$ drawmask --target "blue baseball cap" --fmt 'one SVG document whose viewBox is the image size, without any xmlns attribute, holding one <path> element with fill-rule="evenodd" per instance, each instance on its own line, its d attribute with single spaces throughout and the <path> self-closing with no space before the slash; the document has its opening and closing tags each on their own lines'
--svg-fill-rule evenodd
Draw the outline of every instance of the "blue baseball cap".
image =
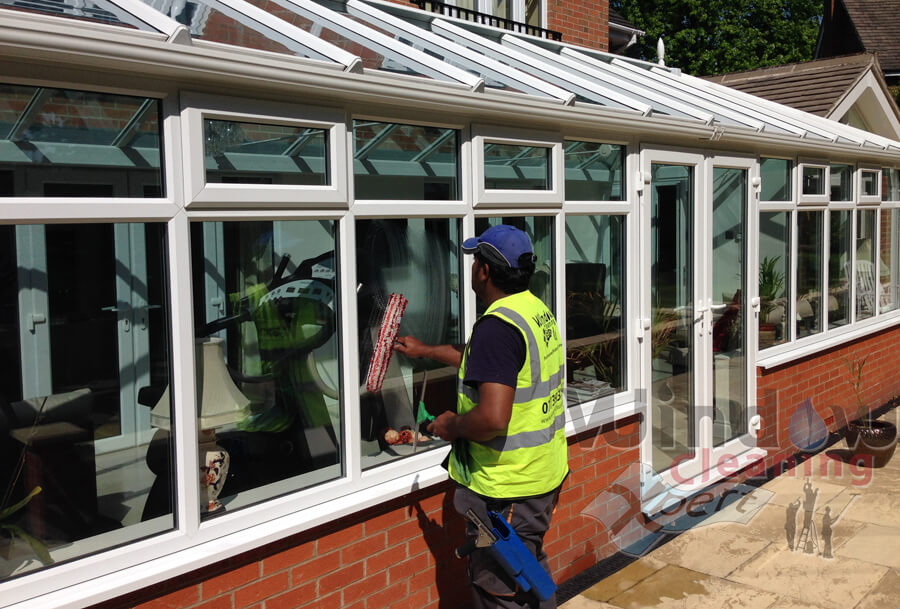
<svg viewBox="0 0 900 609">
<path fill-rule="evenodd" d="M 503 263 L 512 268 L 519 268 L 519 259 L 524 254 L 531 254 L 531 262 L 535 261 L 532 244 L 527 234 L 519 229 L 509 225 L 497 225 L 487 229 L 479 236 L 470 238 L 464 241 L 461 248 L 465 254 L 473 254 L 479 252 L 489 259 L 499 263 Z"/>
</svg>

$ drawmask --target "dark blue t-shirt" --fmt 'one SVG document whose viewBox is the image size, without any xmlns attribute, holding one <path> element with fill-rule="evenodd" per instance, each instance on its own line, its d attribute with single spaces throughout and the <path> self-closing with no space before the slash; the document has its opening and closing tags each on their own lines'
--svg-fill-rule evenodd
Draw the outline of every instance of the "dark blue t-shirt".
<svg viewBox="0 0 900 609">
<path fill-rule="evenodd" d="M 479 321 L 475 327 L 469 343 L 464 384 L 474 387 L 479 383 L 488 382 L 498 383 L 515 388 L 519 371 L 525 363 L 526 355 L 526 345 L 521 332 L 514 326 L 494 316 L 489 315 Z"/>
</svg>

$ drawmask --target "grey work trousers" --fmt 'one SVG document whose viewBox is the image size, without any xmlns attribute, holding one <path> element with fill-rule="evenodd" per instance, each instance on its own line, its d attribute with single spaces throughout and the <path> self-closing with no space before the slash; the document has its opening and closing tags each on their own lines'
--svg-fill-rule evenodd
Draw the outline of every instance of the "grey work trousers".
<svg viewBox="0 0 900 609">
<path fill-rule="evenodd" d="M 559 497 L 560 488 L 544 495 L 515 501 L 486 498 L 458 485 L 454 495 L 454 509 L 464 517 L 467 510 L 472 509 L 479 518 L 489 526 L 490 521 L 487 512 L 492 511 L 499 513 L 505 518 L 524 544 L 536 557 L 543 568 L 550 574 L 546 554 L 543 550 L 543 538 L 550 525 L 552 515 Z M 476 549 L 469 557 L 468 569 L 472 587 L 472 609 L 556 609 L 555 596 L 542 603 L 533 591 L 523 592 L 496 561 L 488 549 Z M 477 536 L 477 527 L 467 520 L 467 537 L 471 539 Z"/>
</svg>

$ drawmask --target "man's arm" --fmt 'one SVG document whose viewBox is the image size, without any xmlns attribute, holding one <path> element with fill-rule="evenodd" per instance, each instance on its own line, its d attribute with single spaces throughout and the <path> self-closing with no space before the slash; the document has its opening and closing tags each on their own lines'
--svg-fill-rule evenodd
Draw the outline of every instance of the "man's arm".
<svg viewBox="0 0 900 609">
<path fill-rule="evenodd" d="M 479 397 L 478 405 L 464 415 L 458 415 L 452 412 L 445 412 L 438 416 L 427 428 L 430 433 L 444 440 L 451 441 L 460 438 L 481 442 L 485 442 L 506 431 L 511 417 L 515 388 L 499 383 L 484 382 L 478 385 Z"/>
<path fill-rule="evenodd" d="M 456 368 L 460 367 L 462 359 L 462 355 L 465 345 L 452 345 L 448 344 L 438 345 L 430 345 L 426 344 L 412 336 L 398 337 L 393 347 L 395 351 L 402 353 L 410 357 L 419 358 L 428 358 Z"/>
</svg>

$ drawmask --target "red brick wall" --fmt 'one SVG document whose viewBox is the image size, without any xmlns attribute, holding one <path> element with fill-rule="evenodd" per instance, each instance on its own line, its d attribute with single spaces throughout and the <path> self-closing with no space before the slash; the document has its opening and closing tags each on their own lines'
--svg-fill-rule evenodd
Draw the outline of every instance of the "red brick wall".
<svg viewBox="0 0 900 609">
<path fill-rule="evenodd" d="M 900 395 L 900 328 L 894 328 L 773 369 L 758 369 L 757 377 L 758 413 L 764 420 L 757 445 L 769 450 L 767 466 L 777 464 L 798 451 L 789 437 L 791 416 L 808 397 L 815 411 L 825 422 L 830 431 L 838 431 L 854 418 L 857 404 L 853 389 L 848 383 L 849 375 L 845 362 L 868 356 L 864 369 L 861 395 L 864 405 L 871 410 Z"/>
<path fill-rule="evenodd" d="M 444 483 L 281 541 L 235 557 L 159 585 L 101 605 L 94 608 L 185 609 L 296 609 L 307 607 L 318 609 L 448 609 L 468 606 L 469 589 L 464 560 L 457 559 L 452 552 L 463 542 L 464 523 L 452 507 L 452 484 Z M 545 545 L 556 582 L 563 582 L 617 551 L 602 524 L 580 511 L 597 500 L 614 481 L 621 482 L 624 474 L 639 459 L 639 419 L 635 416 L 613 425 L 605 426 L 570 439 L 569 458 L 571 473 L 564 486 Z"/>
<path fill-rule="evenodd" d="M 609 0 L 548 0 L 547 12 L 548 18 L 547 28 L 553 30 L 561 32 L 563 36 L 563 42 L 604 51 L 608 51 L 609 35 L 608 19 L 609 15 Z"/>
</svg>

